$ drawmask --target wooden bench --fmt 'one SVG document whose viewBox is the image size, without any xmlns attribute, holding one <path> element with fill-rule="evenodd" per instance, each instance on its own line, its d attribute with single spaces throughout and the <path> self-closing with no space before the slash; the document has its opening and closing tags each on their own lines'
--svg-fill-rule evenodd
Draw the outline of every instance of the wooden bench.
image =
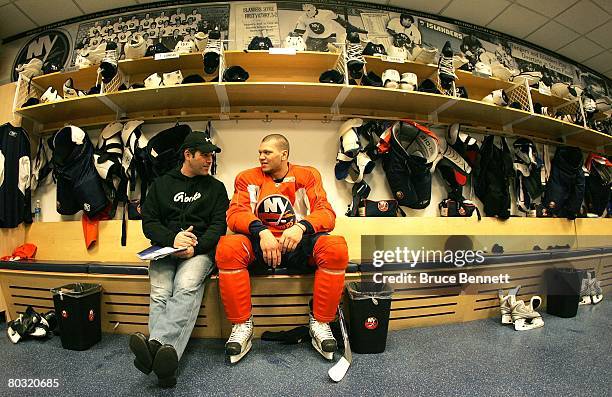
<svg viewBox="0 0 612 397">
<path fill-rule="evenodd" d="M 509 274 L 511 283 L 503 285 L 462 284 L 450 285 L 394 284 L 390 329 L 396 329 L 475 320 L 499 315 L 497 288 L 508 288 L 522 284 L 520 299 L 528 299 L 531 295 L 540 294 L 544 270 L 554 266 L 573 266 L 577 268 L 595 270 L 607 293 L 612 289 L 612 251 L 587 248 L 591 242 L 607 245 L 605 220 L 582 220 L 574 222 L 560 219 L 539 219 L 517 218 L 502 222 L 489 218 L 481 220 L 454 218 L 375 218 L 358 219 L 340 217 L 335 232 L 347 238 L 350 258 L 361 258 L 362 238 L 365 244 L 419 246 L 426 236 L 439 236 L 439 245 L 444 247 L 449 235 L 464 234 L 473 241 L 475 249 L 503 241 L 506 254 L 493 257 L 485 265 L 465 268 L 465 272 L 471 275 Z M 149 300 L 148 263 L 139 261 L 134 254 L 149 245 L 137 221 L 129 221 L 127 247 L 120 247 L 119 240 L 121 225 L 118 220 L 100 223 L 100 238 L 96 247 L 89 251 L 85 250 L 80 222 L 36 223 L 26 229 L 25 240 L 38 245 L 37 262 L 48 267 L 29 269 L 4 267 L 0 272 L 0 285 L 12 317 L 31 305 L 42 311 L 53 309 L 51 288 L 74 282 L 94 282 L 102 285 L 102 307 L 103 331 L 121 333 L 146 332 Z M 253 276 L 252 281 L 253 311 L 257 335 L 266 330 L 289 329 L 306 323 L 308 318 L 308 302 L 312 293 L 313 275 L 276 275 L 272 276 Z M 231 327 L 224 314 L 218 291 L 218 280 L 214 275 L 208 282 L 193 337 L 228 337 Z M 446 273 L 457 269 L 424 269 L 420 266 L 410 270 L 385 266 L 388 274 L 429 272 Z M 347 281 L 357 281 L 370 270 L 365 260 L 361 272 L 347 274 Z M 534 245 L 540 245 L 544 250 L 520 255 L 509 252 L 531 250 Z M 546 247 L 569 245 L 570 250 L 548 251 Z M 536 240 L 524 232 L 538 230 Z M 585 239 L 587 229 L 594 236 L 592 240 Z M 376 233 L 384 236 L 368 237 Z"/>
</svg>

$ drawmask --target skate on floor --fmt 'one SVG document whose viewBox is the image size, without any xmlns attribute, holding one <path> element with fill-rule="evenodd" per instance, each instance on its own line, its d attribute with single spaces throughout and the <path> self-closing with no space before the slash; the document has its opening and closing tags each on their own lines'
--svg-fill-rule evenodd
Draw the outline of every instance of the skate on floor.
<svg viewBox="0 0 612 397">
<path fill-rule="evenodd" d="M 514 324 L 515 330 L 520 331 L 538 328 L 544 325 L 543 319 L 539 313 L 534 310 L 540 306 L 542 301 L 539 296 L 533 296 L 528 305 L 522 300 L 517 300 L 516 297 L 521 286 L 520 285 L 508 291 L 508 295 L 504 295 L 503 290 L 499 290 L 499 298 L 502 324 Z"/>
<path fill-rule="evenodd" d="M 596 304 L 600 302 L 603 298 L 603 294 L 600 283 L 596 278 L 592 276 L 591 272 L 587 272 L 587 277 L 582 279 L 582 282 L 580 296 L 581 299 L 578 305 Z"/>
<path fill-rule="evenodd" d="M 241 360 L 250 350 L 252 346 L 253 330 L 253 323 L 252 318 L 243 323 L 233 324 L 231 335 L 225 345 L 226 354 L 229 358 L 231 363 L 233 364 Z"/>
<path fill-rule="evenodd" d="M 317 321 L 311 313 L 309 323 L 310 335 L 312 339 L 312 345 L 322 356 L 328 360 L 332 360 L 334 352 L 337 350 L 337 343 L 333 335 L 330 327 L 328 323 L 321 322 Z"/>
</svg>

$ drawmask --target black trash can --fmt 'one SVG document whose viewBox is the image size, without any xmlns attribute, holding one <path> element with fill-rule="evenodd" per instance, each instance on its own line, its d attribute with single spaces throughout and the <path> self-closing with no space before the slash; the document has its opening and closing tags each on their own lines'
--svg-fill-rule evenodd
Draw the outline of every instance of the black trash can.
<svg viewBox="0 0 612 397">
<path fill-rule="evenodd" d="M 392 288 L 387 284 L 382 283 L 364 282 L 351 282 L 347 286 L 349 300 L 350 326 L 350 342 L 352 350 L 357 353 L 380 353 L 385 350 L 387 337 L 391 303 Z"/>
<path fill-rule="evenodd" d="M 547 298 L 546 307 L 547 313 L 560 317 L 569 318 L 576 316 L 580 299 L 580 293 L 582 280 L 585 275 L 585 271 L 580 269 L 570 268 L 553 268 L 546 271 L 546 278 Z"/>
<path fill-rule="evenodd" d="M 101 286 L 98 284 L 82 283 L 75 283 L 52 289 L 55 310 L 59 323 L 61 337 L 62 347 L 71 350 L 86 350 L 101 340 L 101 313 L 100 309 L 101 293 Z"/>
</svg>

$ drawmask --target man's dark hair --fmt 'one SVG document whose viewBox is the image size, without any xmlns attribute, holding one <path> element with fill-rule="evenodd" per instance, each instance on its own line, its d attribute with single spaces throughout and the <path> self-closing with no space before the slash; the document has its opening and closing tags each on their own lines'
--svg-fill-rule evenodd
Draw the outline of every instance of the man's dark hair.
<svg viewBox="0 0 612 397">
<path fill-rule="evenodd" d="M 413 16 L 409 14 L 403 13 L 401 14 L 400 15 L 400 20 L 406 19 L 410 19 L 411 23 L 414 23 L 415 21 Z"/>
<path fill-rule="evenodd" d="M 266 136 L 262 139 L 262 143 L 265 142 L 274 141 L 277 146 L 282 150 L 287 150 L 287 151 L 289 155 L 290 147 L 289 142 L 286 137 L 280 134 L 271 134 Z"/>
<path fill-rule="evenodd" d="M 194 148 L 185 148 L 185 150 L 188 150 L 191 155 L 194 156 L 198 150 Z M 186 160 L 184 149 L 182 155 L 182 160 L 185 161 L 185 158 Z"/>
</svg>

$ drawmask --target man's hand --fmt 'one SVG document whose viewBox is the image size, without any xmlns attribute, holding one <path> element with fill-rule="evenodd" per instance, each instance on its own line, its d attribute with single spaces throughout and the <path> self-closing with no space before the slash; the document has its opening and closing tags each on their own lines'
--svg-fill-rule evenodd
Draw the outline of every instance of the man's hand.
<svg viewBox="0 0 612 397">
<path fill-rule="evenodd" d="M 172 254 L 174 256 L 181 259 L 188 259 L 194 256 L 194 248 L 191 246 L 186 249 L 186 250 Z"/>
<path fill-rule="evenodd" d="M 196 235 L 192 233 L 193 226 L 189 226 L 188 229 L 180 232 L 175 236 L 173 248 L 187 247 L 193 247 L 197 245 L 197 239 Z"/>
<path fill-rule="evenodd" d="M 298 223 L 283 232 L 279 240 L 279 243 L 281 247 L 282 254 L 294 251 L 297 246 L 303 237 L 304 229 Z"/>
<path fill-rule="evenodd" d="M 270 230 L 266 229 L 259 233 L 260 245 L 265 263 L 275 268 L 281 263 L 281 246 Z"/>
</svg>

